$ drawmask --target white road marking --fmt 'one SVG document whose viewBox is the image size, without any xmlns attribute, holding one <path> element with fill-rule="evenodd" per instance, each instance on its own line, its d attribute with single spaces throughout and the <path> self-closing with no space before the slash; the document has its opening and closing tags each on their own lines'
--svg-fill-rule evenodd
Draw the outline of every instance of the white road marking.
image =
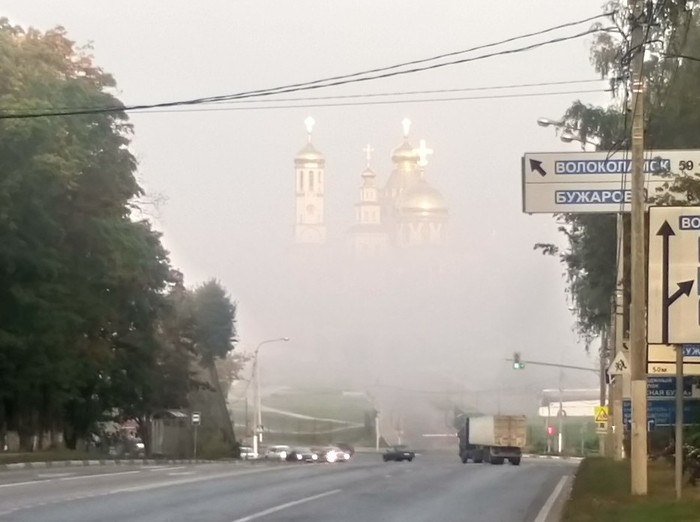
<svg viewBox="0 0 700 522">
<path fill-rule="evenodd" d="M 71 476 L 75 475 L 75 473 L 41 473 L 37 474 L 38 479 L 39 478 L 57 478 Z"/>
<path fill-rule="evenodd" d="M 140 470 L 135 470 L 133 471 L 127 471 L 111 473 L 92 474 L 67 477 L 56 479 L 62 481 L 99 478 L 106 477 L 127 475 L 130 474 L 142 473 Z"/>
<path fill-rule="evenodd" d="M 45 479 L 41 480 L 36 480 L 32 481 L 18 482 L 6 484 L 0 484 L 0 488 L 9 488 L 13 487 L 30 485 L 43 483 L 48 482 L 50 482 L 50 479 Z"/>
<path fill-rule="evenodd" d="M 563 476 L 559 481 L 541 509 L 536 518 L 534 522 L 545 522 L 551 510 L 561 491 L 568 480 L 569 476 Z"/>
<path fill-rule="evenodd" d="M 282 504 L 245 517 L 233 520 L 232 522 L 248 522 L 286 509 L 292 507 L 315 500 L 338 493 L 342 490 L 340 488 L 335 490 L 329 491 Z"/>
<path fill-rule="evenodd" d="M 195 471 L 186 471 L 182 472 L 173 472 L 167 474 L 170 476 L 181 476 L 192 475 L 196 473 Z"/>
<path fill-rule="evenodd" d="M 184 469 L 187 467 L 185 466 L 180 466 L 168 467 L 162 466 L 164 467 L 152 468 L 148 470 L 152 472 L 157 471 L 170 471 L 175 470 Z"/>
</svg>

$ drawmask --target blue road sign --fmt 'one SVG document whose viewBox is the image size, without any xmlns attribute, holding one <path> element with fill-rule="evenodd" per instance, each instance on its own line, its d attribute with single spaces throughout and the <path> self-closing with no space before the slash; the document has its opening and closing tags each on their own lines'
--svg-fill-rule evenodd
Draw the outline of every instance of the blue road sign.
<svg viewBox="0 0 700 522">
<path fill-rule="evenodd" d="M 700 344 L 684 344 L 683 347 L 683 353 L 684 357 L 700 357 Z"/>
<path fill-rule="evenodd" d="M 666 427 L 674 425 L 676 415 L 675 400 L 663 399 L 648 401 L 648 405 L 647 416 L 650 428 L 655 427 Z M 700 401 L 690 401 L 686 400 L 684 403 L 684 425 L 690 425 L 700 423 Z M 623 422 L 625 426 L 629 428 L 631 421 L 631 400 L 623 400 Z"/>
<path fill-rule="evenodd" d="M 675 398 L 676 394 L 676 381 L 675 377 L 665 377 L 649 376 L 647 380 L 647 397 L 651 400 L 660 399 Z M 689 398 L 692 396 L 693 377 L 685 377 L 683 389 L 684 397 Z"/>
</svg>

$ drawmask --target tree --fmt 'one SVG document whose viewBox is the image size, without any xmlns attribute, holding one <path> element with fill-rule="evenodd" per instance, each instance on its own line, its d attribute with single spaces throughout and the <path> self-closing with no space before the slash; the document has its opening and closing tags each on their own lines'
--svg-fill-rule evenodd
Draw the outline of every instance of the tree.
<svg viewBox="0 0 700 522">
<path fill-rule="evenodd" d="M 698 148 L 700 143 L 700 94 L 694 86 L 700 79 L 700 24 L 697 5 L 687 9 L 685 1 L 670 0 L 657 4 L 651 13 L 655 22 L 647 25 L 646 33 L 649 44 L 644 66 L 646 85 L 645 102 L 647 119 L 645 136 L 647 149 Z M 616 240 L 614 215 L 600 215 L 564 214 L 556 217 L 560 225 L 559 230 L 567 236 L 568 247 L 563 253 L 550 243 L 534 245 L 546 254 L 559 255 L 564 266 L 569 294 L 576 310 L 579 333 L 589 341 L 610 324 L 611 302 L 614 290 L 619 246 L 625 251 L 629 248 L 629 226 L 626 225 L 622 246 Z M 591 136 L 599 138 L 601 150 L 627 150 L 630 126 L 629 115 L 629 62 L 635 51 L 628 43 L 630 15 L 625 3 L 615 1 L 607 3 L 606 10 L 614 11 L 619 34 L 601 33 L 593 43 L 590 60 L 601 75 L 610 79 L 615 95 L 610 107 L 592 107 L 576 102 L 566 112 L 562 120 L 567 128 L 573 129 L 585 140 Z M 667 173 L 673 176 L 663 193 L 649 195 L 652 201 L 662 204 L 686 204 L 700 201 L 700 183 L 695 175 L 688 173 Z M 624 271 L 626 280 L 629 276 L 628 265 Z M 628 291 L 624 303 L 629 303 Z"/>
<path fill-rule="evenodd" d="M 0 119 L 0 342 L 0 425 L 19 431 L 23 449 L 32 449 L 31 436 L 47 430 L 63 429 L 70 447 L 93 428 L 96 422 L 115 409 L 127 414 L 142 413 L 155 393 L 152 379 L 159 349 L 156 328 L 164 303 L 164 293 L 169 285 L 170 265 L 159 238 L 147 222 L 131 220 L 132 203 L 142 192 L 135 178 L 136 162 L 128 148 L 132 130 L 125 113 L 118 111 L 66 117 L 11 119 Z M 0 19 L 0 105 L 5 113 L 28 112 L 58 107 L 122 106 L 113 95 L 114 79 L 95 65 L 87 49 L 75 47 L 62 28 L 42 32 L 13 26 L 5 19 Z"/>
</svg>

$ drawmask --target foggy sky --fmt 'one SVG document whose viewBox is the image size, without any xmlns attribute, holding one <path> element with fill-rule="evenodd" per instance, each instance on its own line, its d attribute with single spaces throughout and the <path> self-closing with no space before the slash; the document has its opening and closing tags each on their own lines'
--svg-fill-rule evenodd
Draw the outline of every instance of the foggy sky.
<svg viewBox="0 0 700 522">
<path fill-rule="evenodd" d="M 139 177 L 152 198 L 163 198 L 159 206 L 146 208 L 164 234 L 164 242 L 190 285 L 216 276 L 238 302 L 240 347 L 250 349 L 263 339 L 289 335 L 293 342 L 266 346 L 262 360 L 267 383 L 285 379 L 292 367 L 306 368 L 288 382 L 433 389 L 462 386 L 469 390 L 507 388 L 502 402 L 513 405 L 533 404 L 536 389 L 558 387 L 559 371 L 531 367 L 516 373 L 503 359 L 519 349 L 525 358 L 589 366 L 595 363 L 574 335 L 558 261 L 533 251 L 534 242 L 563 241 L 551 216 L 526 216 L 521 213 L 520 158 L 524 152 L 578 149 L 560 142 L 552 131 L 535 126 L 538 116 L 558 118 L 575 98 L 595 105 L 608 103 L 608 93 L 432 103 L 132 115 L 135 131 L 133 149 L 140 162 Z M 77 43 L 92 42 L 97 65 L 114 74 L 124 103 L 146 103 L 215 95 L 301 82 L 422 58 L 494 41 L 601 13 L 599 1 L 561 0 L 442 1 L 368 0 L 231 0 L 187 1 L 1 0 L 0 13 L 15 23 L 46 29 L 60 23 Z M 414 267 L 402 272 L 394 265 L 360 269 L 349 262 L 341 247 L 353 219 L 366 143 L 375 148 L 373 167 L 383 184 L 391 168 L 390 153 L 402 140 L 400 121 L 412 118 L 411 140 L 415 146 L 422 137 L 435 152 L 426 168 L 427 179 L 443 193 L 449 205 L 451 243 L 439 274 Z M 596 78 L 588 59 L 589 37 L 520 54 L 390 79 L 304 93 L 308 96 L 469 87 Z M 326 215 L 330 245 L 320 269 L 294 255 L 294 156 L 305 143 L 304 117 L 315 117 L 314 144 L 326 156 Z M 596 386 L 596 377 L 567 370 L 562 383 L 567 387 Z M 603 83 L 530 89 L 556 91 L 605 87 Z M 484 91 L 473 95 L 501 94 L 505 91 Z"/>
</svg>

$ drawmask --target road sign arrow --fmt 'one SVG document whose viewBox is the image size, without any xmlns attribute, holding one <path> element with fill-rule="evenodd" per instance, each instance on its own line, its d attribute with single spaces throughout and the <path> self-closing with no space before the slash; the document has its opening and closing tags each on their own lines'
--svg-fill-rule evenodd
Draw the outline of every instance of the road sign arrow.
<svg viewBox="0 0 700 522">
<path fill-rule="evenodd" d="M 672 304 L 682 295 L 689 296 L 691 291 L 694 284 L 693 280 L 677 283 L 678 288 L 668 299 L 668 307 Z"/>
<path fill-rule="evenodd" d="M 538 172 L 541 176 L 545 177 L 547 173 L 542 166 L 542 161 L 539 161 L 534 159 L 530 159 L 529 162 L 530 164 L 531 172 Z"/>
</svg>

